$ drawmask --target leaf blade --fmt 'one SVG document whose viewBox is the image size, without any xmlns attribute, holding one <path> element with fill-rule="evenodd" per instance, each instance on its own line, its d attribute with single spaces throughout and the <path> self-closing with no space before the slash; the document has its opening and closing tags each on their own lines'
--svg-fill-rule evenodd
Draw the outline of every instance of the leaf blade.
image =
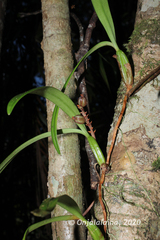
<svg viewBox="0 0 160 240">
<path fill-rule="evenodd" d="M 28 227 L 25 232 L 22 240 L 25 240 L 28 234 L 33 231 L 37 229 L 38 228 L 50 223 L 55 222 L 64 221 L 73 220 L 77 220 L 77 217 L 73 215 L 66 215 L 64 216 L 60 216 L 54 217 L 47 219 L 44 220 L 34 224 Z M 104 240 L 104 238 L 99 228 L 95 225 L 90 225 L 88 221 L 86 220 L 82 221 L 85 223 L 91 235 L 94 240 Z"/>
<path fill-rule="evenodd" d="M 44 133 L 37 136 L 29 140 L 22 144 L 11 153 L 0 165 L 0 173 L 2 172 L 13 159 L 17 154 L 25 148 L 33 143 L 35 143 L 37 141 L 50 136 L 52 134 L 49 132 L 45 133 Z"/>
<path fill-rule="evenodd" d="M 105 164 L 105 159 L 103 154 L 96 140 L 91 136 L 90 135 L 87 139 L 91 148 L 92 151 L 99 165 L 103 164 L 104 162 Z"/>
<path fill-rule="evenodd" d="M 51 125 L 51 133 L 52 141 L 56 150 L 58 154 L 60 154 L 60 150 L 58 142 L 57 133 L 57 121 L 58 117 L 59 107 L 56 105 L 53 112 L 52 116 Z"/>
<path fill-rule="evenodd" d="M 84 223 L 85 223 L 91 235 L 94 240 L 103 240 L 104 238 L 101 232 L 97 226 L 92 223 L 88 222 L 83 216 L 77 204 L 70 196 L 66 195 L 63 195 L 56 198 L 45 199 L 42 203 L 39 208 L 41 208 L 39 214 L 40 215 L 44 213 L 45 210 L 47 215 L 48 214 L 54 209 L 56 204 L 63 208 L 72 214 L 74 214 L 69 218 L 75 219 L 79 219 Z M 68 220 L 72 220 L 67 218 L 68 214 L 67 216 L 61 216 L 58 218 L 57 216 L 56 219 L 57 221 Z M 42 226 L 42 223 L 44 226 L 44 221 L 43 221 L 41 222 L 40 222 L 38 227 Z M 49 223 L 51 219 L 47 219 L 47 223 Z M 32 230 L 33 232 L 33 228 L 32 226 Z M 31 212 L 34 213 L 34 212 L 35 211 Z M 37 214 L 37 211 L 36 212 Z M 55 219 L 54 220 L 55 222 Z"/>
<path fill-rule="evenodd" d="M 67 85 L 69 82 L 75 71 L 82 61 L 83 61 L 90 55 L 95 51 L 100 48 L 104 46 L 109 46 L 113 47 L 113 44 L 110 42 L 106 42 L 108 41 L 99 43 L 92 48 L 86 53 L 75 67 L 69 76 L 64 85 L 62 89 L 62 92 L 64 92 L 67 86 Z M 60 150 L 57 137 L 57 130 L 56 132 L 57 126 L 58 111 L 58 107 L 56 106 L 55 106 L 52 117 L 51 126 L 51 131 L 52 141 L 58 153 L 59 154 L 60 154 Z"/>
<path fill-rule="evenodd" d="M 47 87 L 41 87 L 34 89 L 32 89 L 28 91 L 17 95 L 11 99 L 7 106 L 7 112 L 9 116 L 18 102 L 18 101 L 28 94 L 36 94 L 46 98 L 57 105 L 70 117 L 74 116 L 79 114 L 79 111 L 73 102 L 69 97 L 59 90 L 53 87 L 45 86 Z M 79 127 L 87 137 L 89 135 L 84 124 L 77 124 Z"/>
<path fill-rule="evenodd" d="M 25 232 L 22 240 L 25 240 L 28 234 L 38 228 L 50 223 L 55 222 L 62 221 L 73 220 L 78 219 L 74 216 L 70 215 L 66 215 L 64 216 L 60 216 L 47 219 L 44 220 L 34 224 L 28 227 Z"/>
<path fill-rule="evenodd" d="M 51 132 L 46 132 L 48 133 L 44 133 L 32 138 L 24 143 L 22 144 L 17 148 L 9 155 L 4 160 L 0 165 L 0 174 L 7 166 L 14 158 L 17 154 L 25 148 L 39 140 L 46 138 L 51 136 Z M 61 129 L 57 130 L 58 135 L 59 134 L 76 133 L 84 135 L 84 133 L 79 129 L 71 129 L 67 128 L 69 129 Z"/>
<path fill-rule="evenodd" d="M 87 57 L 97 50 L 102 47 L 109 46 L 114 48 L 114 46 L 111 42 L 107 41 L 102 41 L 104 42 L 101 42 L 97 44 L 88 51 L 82 58 L 75 67 L 69 76 L 66 82 L 63 87 L 62 91 L 65 90 L 66 87 L 69 81 L 76 70 L 78 66 L 79 66 L 82 61 L 86 60 Z"/>
<path fill-rule="evenodd" d="M 119 49 L 117 44 L 116 42 L 116 38 L 114 25 L 111 14 L 108 2 L 108 0 L 91 0 L 95 10 L 99 19 L 106 31 L 111 41 L 114 46 L 115 50 L 117 50 Z"/>
</svg>

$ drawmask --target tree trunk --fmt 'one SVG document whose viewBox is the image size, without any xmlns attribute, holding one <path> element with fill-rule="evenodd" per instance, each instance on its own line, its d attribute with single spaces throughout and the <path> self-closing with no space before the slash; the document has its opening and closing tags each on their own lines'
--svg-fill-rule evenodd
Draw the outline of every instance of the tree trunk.
<svg viewBox="0 0 160 240">
<path fill-rule="evenodd" d="M 160 222 L 159 218 L 160 210 L 160 206 L 159 202 L 160 196 L 159 188 L 160 182 L 160 176 L 158 171 L 153 170 L 152 163 L 157 160 L 160 155 L 160 106 L 158 99 L 158 94 L 160 87 L 159 77 L 143 87 L 128 100 L 127 108 L 120 127 L 111 159 L 111 170 L 105 179 L 105 184 L 104 197 L 109 210 L 108 219 L 108 230 L 110 239 L 126 240 L 139 239 L 160 239 L 160 232 L 159 228 Z M 135 78 L 134 82 L 138 81 L 150 71 L 160 64 L 159 58 L 160 54 L 160 25 L 159 12 L 160 8 L 159 1 L 153 1 L 139 0 L 137 10 L 135 29 L 131 37 L 130 43 L 128 45 L 129 50 L 133 52 Z M 118 92 L 118 96 L 113 123 L 108 138 L 108 146 L 111 142 L 113 129 L 120 113 L 124 96 L 125 87 L 122 82 Z M 96 208 L 96 217 L 103 221 L 103 215 L 99 204 Z"/>
<path fill-rule="evenodd" d="M 71 50 L 71 39 L 69 21 L 69 17 L 68 0 L 59 1 L 53 0 L 42 0 L 43 28 L 43 41 L 42 46 L 44 53 L 45 75 L 47 86 L 52 86 L 61 90 L 66 80 L 73 68 L 73 62 Z M 49 161 L 48 184 L 49 197 L 56 197 L 65 194 L 67 194 L 74 199 L 82 211 L 82 185 L 81 181 L 80 158 L 78 137 L 76 134 L 60 135 L 58 138 L 61 154 L 59 156 L 57 153 L 50 138 L 48 142 Z M 81 230 L 81 237 L 77 238 L 75 237 L 77 233 L 77 229 L 75 229 L 75 225 L 71 225 L 69 221 L 67 222 L 63 221 L 52 224 L 53 239 L 85 239 L 83 232 Z M 76 128 L 75 123 L 65 114 L 60 109 L 58 120 L 58 129 L 65 128 Z M 47 110 L 48 132 L 51 128 L 51 120 L 54 106 L 51 102 L 47 101 Z M 67 88 L 65 93 L 71 98 L 73 98 L 75 94 L 75 89 L 74 79 L 72 79 Z M 65 210 L 57 206 L 54 212 L 55 216 L 68 214 Z"/>
</svg>

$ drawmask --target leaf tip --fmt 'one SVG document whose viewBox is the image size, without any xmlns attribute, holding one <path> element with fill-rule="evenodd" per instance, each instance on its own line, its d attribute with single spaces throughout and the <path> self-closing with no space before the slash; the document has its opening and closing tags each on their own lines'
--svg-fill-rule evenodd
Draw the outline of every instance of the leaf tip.
<svg viewBox="0 0 160 240">
<path fill-rule="evenodd" d="M 9 107 L 8 105 L 7 107 L 7 115 L 11 115 L 11 111 L 12 112 L 10 108 Z"/>
</svg>

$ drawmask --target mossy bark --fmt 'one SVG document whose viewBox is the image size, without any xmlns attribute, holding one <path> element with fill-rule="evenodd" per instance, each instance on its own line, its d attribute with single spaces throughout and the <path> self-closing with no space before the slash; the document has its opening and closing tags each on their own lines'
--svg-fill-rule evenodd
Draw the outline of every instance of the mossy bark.
<svg viewBox="0 0 160 240">
<path fill-rule="evenodd" d="M 110 238 L 120 240 L 141 239 L 159 239 L 160 232 L 159 228 L 160 222 L 159 218 L 160 212 L 160 206 L 159 202 L 160 196 L 159 190 L 160 178 L 159 170 L 155 171 L 152 167 L 152 163 L 157 160 L 160 155 L 160 105 L 158 97 L 160 87 L 159 76 L 156 79 L 145 86 L 136 94 L 128 100 L 127 108 L 120 127 L 111 159 L 111 169 L 110 173 L 106 175 L 104 187 L 104 198 L 108 207 L 108 234 Z M 135 28 L 128 46 L 133 54 L 135 77 L 135 82 L 139 81 L 145 75 L 159 64 L 160 48 L 160 40 L 159 29 L 155 30 L 155 24 L 159 25 L 159 14 L 160 6 L 159 1 L 148 1 L 142 0 L 138 2 L 137 13 Z M 119 89 L 119 99 L 116 106 L 114 120 L 108 138 L 108 146 L 110 145 L 115 124 L 122 106 L 123 99 L 123 95 Z M 103 216 L 100 205 L 95 208 L 96 216 L 99 220 L 103 220 Z"/>
<path fill-rule="evenodd" d="M 71 47 L 71 41 L 69 19 L 68 1 L 66 0 L 59 1 L 55 0 L 42 0 L 43 30 L 43 38 L 42 47 L 44 54 L 44 61 L 46 85 L 54 87 L 61 90 L 65 82 L 73 68 L 73 63 Z M 54 197 L 67 194 L 74 199 L 82 210 L 82 185 L 81 181 L 80 158 L 78 136 L 75 134 L 70 134 L 58 137 L 61 155 L 58 155 L 52 143 L 52 139 L 48 139 L 49 166 L 48 175 L 48 191 L 50 197 Z M 52 223 L 53 239 L 85 239 L 83 230 L 79 235 L 78 230 L 74 225 L 64 221 L 53 224 Z M 65 128 L 75 128 L 75 122 L 60 110 L 58 120 L 58 129 Z M 51 128 L 51 120 L 54 106 L 51 102 L 47 101 L 47 110 L 48 132 Z M 75 94 L 75 89 L 74 79 L 72 79 L 69 84 L 65 92 L 70 98 L 73 98 Z M 68 214 L 65 210 L 57 206 L 54 212 L 55 216 Z M 77 234 L 79 238 L 75 238 Z"/>
</svg>

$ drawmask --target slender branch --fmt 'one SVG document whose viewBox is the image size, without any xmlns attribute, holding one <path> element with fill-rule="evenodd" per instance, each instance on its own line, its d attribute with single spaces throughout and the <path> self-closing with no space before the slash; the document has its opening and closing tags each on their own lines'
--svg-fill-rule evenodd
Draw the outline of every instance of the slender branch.
<svg viewBox="0 0 160 240">
<path fill-rule="evenodd" d="M 115 142 L 118 129 L 118 128 L 120 124 L 124 113 L 126 108 L 127 99 L 128 99 L 127 95 L 125 95 L 123 103 L 122 109 L 117 122 L 115 127 L 114 129 L 111 145 L 109 151 L 107 155 L 107 158 L 106 163 L 109 164 L 110 162 L 111 153 L 112 153 Z"/>
<path fill-rule="evenodd" d="M 89 23 L 88 27 L 86 31 L 84 43 L 85 45 L 88 49 L 87 52 L 89 49 L 90 45 L 90 41 L 93 29 L 96 27 L 96 21 L 98 20 L 98 16 L 97 16 L 96 12 L 94 12 L 89 22 Z"/>
<path fill-rule="evenodd" d="M 89 22 L 89 23 L 88 27 L 86 31 L 85 38 L 83 32 L 83 28 L 79 20 L 75 14 L 73 16 L 79 28 L 80 36 L 80 47 L 78 51 L 75 55 L 75 56 L 77 63 L 79 62 L 84 55 L 88 52 L 90 45 L 90 41 L 93 29 L 95 28 L 96 24 L 96 22 L 98 18 L 95 12 L 94 12 Z M 85 78 L 83 77 L 80 83 L 79 87 L 80 93 L 84 95 L 87 101 L 87 106 L 89 114 L 90 113 L 88 97 L 86 85 Z M 84 74 L 86 67 L 84 61 L 79 65 L 78 70 L 75 75 L 75 76 L 77 80 L 78 81 L 80 77 Z"/>
<path fill-rule="evenodd" d="M 108 153 L 106 163 L 109 164 L 110 162 L 111 153 L 112 153 L 115 142 L 118 129 L 119 126 L 121 122 L 123 115 L 125 111 L 128 98 L 134 93 L 140 90 L 141 88 L 160 74 L 160 66 L 157 67 L 157 68 L 153 70 L 142 79 L 133 87 L 130 84 L 127 88 L 123 103 L 121 112 L 119 116 L 118 120 L 114 129 L 111 145 Z"/>
<path fill-rule="evenodd" d="M 97 161 L 92 151 L 88 142 L 87 138 L 85 138 L 85 145 L 86 151 L 88 158 L 89 162 L 90 176 L 90 185 L 91 189 L 96 190 L 97 188 L 97 186 L 99 182 L 99 176 L 96 169 Z"/>
<path fill-rule="evenodd" d="M 90 41 L 93 30 L 96 26 L 96 22 L 98 18 L 95 12 L 94 12 L 89 22 L 86 32 L 85 37 L 84 36 L 83 32 L 83 28 L 81 24 L 79 19 L 78 18 L 75 14 L 70 16 L 74 17 L 75 20 L 79 28 L 80 38 L 80 47 L 78 51 L 75 56 L 76 56 L 76 59 L 78 63 L 84 55 L 88 52 L 90 45 Z"/>
<path fill-rule="evenodd" d="M 23 12 L 19 12 L 19 16 L 22 18 L 28 16 L 36 15 L 42 13 L 42 10 L 36 10 L 38 11 L 27 13 Z"/>
<path fill-rule="evenodd" d="M 78 63 L 83 56 L 88 52 L 90 45 L 90 41 L 92 33 L 92 32 L 96 25 L 96 22 L 98 18 L 95 12 L 94 12 L 89 22 L 88 29 L 87 27 L 86 33 L 84 38 L 83 28 L 81 23 L 77 16 L 75 14 L 71 14 L 72 18 L 73 17 L 77 24 L 79 29 L 80 39 L 80 46 L 78 51 L 75 55 L 75 56 L 77 63 Z M 97 186 L 97 185 L 99 182 L 99 178 L 96 170 L 94 166 L 97 164 L 97 161 L 89 145 L 87 139 L 85 142 L 85 147 L 87 154 L 89 162 L 90 170 L 90 181 L 91 189 L 96 190 Z M 83 94 L 87 101 L 87 105 L 88 113 L 90 113 L 89 103 L 85 79 L 84 76 L 80 82 L 79 87 L 80 94 Z M 86 67 L 84 62 L 82 62 L 79 66 L 77 72 L 75 73 L 75 77 L 77 80 L 78 81 L 82 75 L 83 74 L 84 74 Z M 91 134 L 95 139 L 95 136 L 91 123 L 86 123 L 90 125 L 87 126 L 90 127 Z"/>
<path fill-rule="evenodd" d="M 95 201 L 92 201 L 92 202 L 88 208 L 87 208 L 83 214 L 84 217 L 90 210 L 93 206 Z"/>
<path fill-rule="evenodd" d="M 128 93 L 128 95 L 127 93 L 128 97 L 132 95 L 133 93 L 138 92 L 141 88 L 143 86 L 150 82 L 152 80 L 160 74 L 160 64 L 158 67 L 153 70 L 143 78 L 133 87 L 131 89 Z"/>
<path fill-rule="evenodd" d="M 84 40 L 84 34 L 83 27 L 79 19 L 76 15 L 77 14 L 75 14 L 71 12 L 70 14 L 77 24 L 78 28 L 79 28 L 80 40 L 80 49 L 83 44 Z"/>
</svg>

